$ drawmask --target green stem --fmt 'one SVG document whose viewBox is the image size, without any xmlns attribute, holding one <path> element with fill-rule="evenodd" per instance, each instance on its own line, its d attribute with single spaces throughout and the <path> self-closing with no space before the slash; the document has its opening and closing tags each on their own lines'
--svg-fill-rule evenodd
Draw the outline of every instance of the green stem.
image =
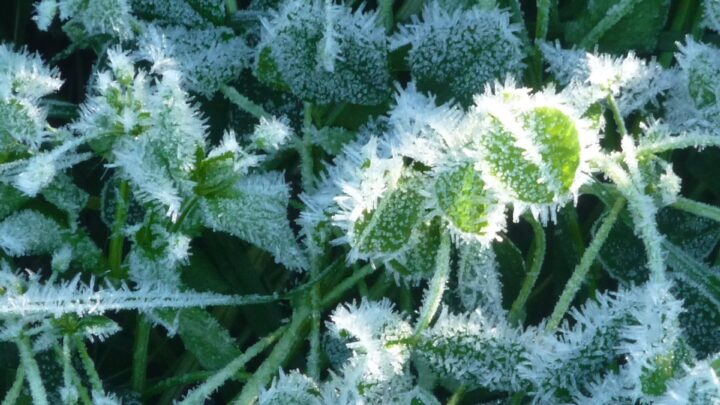
<svg viewBox="0 0 720 405">
<path fill-rule="evenodd" d="M 177 376 L 170 377 L 152 384 L 145 390 L 145 396 L 148 398 L 155 396 L 170 388 L 205 381 L 215 374 L 211 371 L 198 371 L 184 374 Z M 252 374 L 238 372 L 231 378 L 242 381 L 245 380 Z"/>
<path fill-rule="evenodd" d="M 29 386 L 32 399 L 34 405 L 48 405 L 47 393 L 45 389 L 37 362 L 33 356 L 30 341 L 28 337 L 23 335 L 16 339 L 16 344 L 18 348 L 20 357 L 21 365 L 24 369 Z"/>
<path fill-rule="evenodd" d="M 466 385 L 462 385 L 456 389 L 452 396 L 448 401 L 446 405 L 458 405 L 462 399 L 466 392 L 468 387 Z"/>
<path fill-rule="evenodd" d="M 679 33 L 683 31 L 688 17 L 691 6 L 693 1 L 689 0 L 680 0 L 674 14 L 674 18 L 671 24 L 670 32 Z M 673 52 L 666 51 L 660 57 L 659 62 L 664 68 L 668 68 L 672 62 Z"/>
<path fill-rule="evenodd" d="M 420 314 L 414 332 L 414 336 L 419 336 L 420 333 L 429 326 L 440 305 L 443 296 L 446 289 L 450 271 L 450 259 L 451 243 L 449 234 L 445 232 L 442 237 L 441 243 L 436 256 L 436 268 L 433 277 L 430 281 L 423 300 L 423 304 L 420 310 Z"/>
<path fill-rule="evenodd" d="M 713 147 L 720 147 L 720 137 L 713 134 L 691 133 L 677 136 L 672 136 L 666 137 L 653 141 L 641 141 L 637 149 L 638 156 L 645 156 L 651 154 L 657 154 L 672 150 L 692 147 L 696 148 Z"/>
<path fill-rule="evenodd" d="M 80 336 L 74 336 L 73 338 L 75 347 L 77 350 L 86 373 L 90 382 L 90 386 L 92 387 L 92 391 L 102 394 L 104 391 L 100 377 L 90 356 L 85 345 Z"/>
<path fill-rule="evenodd" d="M 74 389 L 74 385 L 72 379 L 72 352 L 70 344 L 71 337 L 65 334 L 62 341 L 62 352 L 61 352 L 63 372 L 63 385 L 66 390 Z M 70 402 L 75 404 L 75 401 Z"/>
<path fill-rule="evenodd" d="M 559 325 L 562 319 L 568 310 L 576 294 L 579 290 L 589 270 L 618 218 L 619 214 L 625 206 L 625 198 L 618 198 L 612 207 L 609 213 L 596 233 L 591 243 L 585 251 L 580 262 L 576 267 L 572 275 L 566 284 L 564 289 L 550 317 L 545 329 L 548 333 L 554 331 Z"/>
<path fill-rule="evenodd" d="M 219 89 L 227 99 L 242 110 L 259 119 L 264 118 L 269 119 L 272 115 L 265 111 L 263 107 L 255 103 L 245 96 L 240 93 L 234 88 L 224 84 L 221 84 Z"/>
<path fill-rule="evenodd" d="M 715 206 L 709 205 L 704 203 L 681 197 L 677 201 L 671 205 L 674 208 L 699 216 L 720 222 L 720 208 Z"/>
<path fill-rule="evenodd" d="M 197 205 L 199 201 L 199 197 L 194 193 L 190 199 L 186 201 L 181 210 L 180 214 L 177 219 L 176 222 L 171 225 L 170 230 L 172 232 L 178 232 L 189 214 L 194 210 Z"/>
<path fill-rule="evenodd" d="M 620 114 L 619 108 L 615 99 L 613 95 L 609 94 L 607 98 L 608 105 L 613 115 L 614 120 L 617 126 L 617 128 L 621 138 L 627 135 L 627 131 L 624 120 L 621 113 Z"/>
<path fill-rule="evenodd" d="M 333 305 L 342 298 L 343 294 L 355 286 L 356 283 L 370 274 L 375 270 L 373 266 L 368 264 L 356 271 L 355 271 L 348 277 L 334 287 L 330 293 L 329 293 L 322 299 L 320 304 L 321 308 L 326 308 Z"/>
<path fill-rule="evenodd" d="M 78 391 L 79 397 L 84 405 L 93 405 L 93 402 L 87 390 L 83 385 L 80 377 L 77 373 L 74 367 L 70 363 L 68 368 L 64 369 L 64 374 L 66 370 L 72 383 Z M 54 350 L 57 357 L 61 363 L 65 361 L 63 352 L 64 348 L 60 349 L 58 345 L 54 345 Z M 68 345 L 69 347 L 69 340 Z"/>
<path fill-rule="evenodd" d="M 311 316 L 311 326 L 309 344 L 310 342 L 310 350 L 308 356 L 307 366 L 308 370 L 308 375 L 318 382 L 320 378 L 320 325 L 321 321 L 320 304 L 320 295 L 319 286 L 315 285 L 311 290 L 310 294 Z M 313 258 L 310 271 L 311 278 L 317 277 L 317 258 Z"/>
<path fill-rule="evenodd" d="M 138 393 L 143 394 L 147 371 L 149 336 L 151 328 L 151 324 L 141 312 L 137 316 L 137 322 L 133 352 L 133 358 L 131 380 L 131 387 Z"/>
<path fill-rule="evenodd" d="M 260 392 L 270 381 L 280 368 L 286 361 L 293 349 L 305 336 L 303 329 L 305 329 L 311 310 L 309 303 L 305 303 L 295 310 L 290 324 L 270 354 L 255 372 L 245 385 L 239 396 L 232 400 L 232 404 L 239 405 L 250 405 L 254 403 Z"/>
<path fill-rule="evenodd" d="M 126 275 L 122 267 L 122 263 L 124 243 L 125 239 L 123 233 L 127 218 L 129 201 L 129 184 L 127 180 L 121 180 L 117 190 L 115 213 L 112 229 L 112 234 L 109 247 L 108 262 L 110 269 L 110 277 L 117 279 L 124 279 Z"/>
<path fill-rule="evenodd" d="M 228 17 L 229 16 L 235 14 L 238 10 L 237 0 L 225 0 L 225 4 Z"/>
<path fill-rule="evenodd" d="M 387 35 L 392 32 L 394 22 L 393 9 L 394 0 L 378 0 L 381 19 Z"/>
<path fill-rule="evenodd" d="M 206 398 L 226 381 L 232 378 L 253 358 L 257 356 L 279 338 L 285 331 L 286 327 L 281 327 L 271 334 L 260 340 L 251 346 L 242 354 L 234 359 L 221 369 L 208 378 L 204 383 L 189 392 L 182 401 L 178 402 L 178 405 L 187 405 L 204 403 L 205 398 Z"/>
<path fill-rule="evenodd" d="M 629 13 L 639 0 L 620 0 L 618 3 L 608 9 L 605 15 L 579 43 L 579 48 L 588 50 L 596 45 L 600 38 L 628 13 Z"/>
<path fill-rule="evenodd" d="M 14 405 L 17 401 L 22 389 L 23 384 L 25 379 L 25 371 L 24 367 L 17 367 L 15 379 L 11 387 L 2 402 L 2 405 Z"/>
<path fill-rule="evenodd" d="M 546 239 L 544 230 L 539 222 L 535 218 L 530 215 L 523 216 L 530 224 L 534 232 L 533 249 L 531 267 L 524 280 L 521 289 L 511 307 L 509 318 L 511 324 L 521 324 L 525 316 L 525 307 L 528 299 L 538 279 L 544 261 L 546 246 Z"/>
<path fill-rule="evenodd" d="M 537 0 L 537 14 L 536 23 L 535 42 L 543 41 L 547 38 L 549 19 L 550 7 L 551 3 L 550 0 Z"/>
</svg>

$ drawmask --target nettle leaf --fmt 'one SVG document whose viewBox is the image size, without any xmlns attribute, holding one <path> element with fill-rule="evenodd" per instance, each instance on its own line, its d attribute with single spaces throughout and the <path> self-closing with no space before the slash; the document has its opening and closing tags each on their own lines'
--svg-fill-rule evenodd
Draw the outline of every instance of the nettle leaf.
<svg viewBox="0 0 720 405">
<path fill-rule="evenodd" d="M 376 21 L 376 13 L 365 13 L 361 10 L 353 12 L 348 6 L 325 2 L 286 1 L 272 19 L 264 21 L 262 39 L 258 47 L 255 71 L 261 81 L 282 88 L 288 88 L 300 98 L 324 104 L 336 102 L 347 102 L 366 105 L 380 104 L 388 97 L 390 81 L 386 39 L 383 28 Z"/>
<path fill-rule="evenodd" d="M 622 18 L 609 29 L 605 33 L 599 40 L 601 50 L 613 53 L 621 53 L 630 49 L 642 52 L 649 52 L 654 50 L 661 30 L 664 26 L 668 16 L 670 5 L 670 0 L 638 0 Z M 587 4 L 587 8 L 579 13 L 579 18 L 564 25 L 565 40 L 569 43 L 579 43 L 608 13 L 614 7 L 620 2 L 613 0 L 589 0 Z"/>
<path fill-rule="evenodd" d="M 19 209 L 29 198 L 23 193 L 14 187 L 1 183 L 0 184 L 0 219 L 2 219 Z"/>
<path fill-rule="evenodd" d="M 482 140 L 489 152 L 485 157 L 494 175 L 520 200 L 531 203 L 545 204 L 554 202 L 558 197 L 568 193 L 574 181 L 580 162 L 581 149 L 578 130 L 572 119 L 557 108 L 549 107 L 539 107 L 521 115 L 523 130 L 530 132 L 532 137 L 531 141 L 539 151 L 541 158 L 541 166 L 527 158 L 526 150 L 517 145 L 517 134 L 515 134 L 495 117 L 491 118 L 492 126 Z"/>
<path fill-rule="evenodd" d="M 390 265 L 391 269 L 403 276 L 412 279 L 428 278 L 432 276 L 436 268 L 436 254 L 440 246 L 442 231 L 442 225 L 440 217 L 435 217 L 430 221 L 424 221 L 417 227 L 414 245 L 401 257 L 396 260 L 391 261 Z"/>
<path fill-rule="evenodd" d="M 228 362 L 242 353 L 235 340 L 223 326 L 206 310 L 198 308 L 187 308 L 179 311 L 167 310 L 156 311 L 155 313 L 160 319 L 168 324 L 177 326 L 177 332 L 181 338 L 187 350 L 191 352 L 206 370 L 216 370 L 225 366 Z"/>
<path fill-rule="evenodd" d="M 46 200 L 67 213 L 68 219 L 68 223 L 71 228 L 75 227 L 79 217 L 80 212 L 86 205 L 89 199 L 89 194 L 74 184 L 71 178 L 66 175 L 62 174 L 55 177 L 52 183 L 42 191 L 42 195 Z"/>
<path fill-rule="evenodd" d="M 680 314 L 680 321 L 690 345 L 700 354 L 708 355 L 720 350 L 720 270 L 711 268 L 703 262 L 712 251 L 720 238 L 720 223 L 667 207 L 659 211 L 657 219 L 659 229 L 667 239 L 663 245 L 668 252 L 667 263 L 673 271 L 669 274 L 676 281 L 673 292 L 683 299 L 685 311 Z M 598 257 L 601 264 L 614 278 L 626 283 L 642 284 L 647 278 L 646 255 L 643 243 L 634 233 L 631 227 L 623 221 L 618 221 L 613 228 Z"/>
<path fill-rule="evenodd" d="M 414 232 L 422 218 L 424 197 L 419 191 L 422 185 L 422 178 L 418 175 L 407 170 L 399 180 L 396 188 L 383 197 L 375 210 L 368 212 L 354 224 L 353 240 L 351 244 L 359 256 L 369 258 L 397 254 L 411 245 Z"/>
<path fill-rule="evenodd" d="M 273 254 L 277 262 L 291 269 L 298 270 L 307 268 L 307 260 L 298 244 L 287 217 L 287 210 L 289 199 L 289 188 L 280 172 L 251 175 L 243 178 L 225 191 L 201 199 L 200 204 L 206 226 L 216 231 L 226 232 L 251 243 Z"/>
<path fill-rule="evenodd" d="M 491 245 L 497 262 L 497 266 L 500 276 L 502 291 L 502 302 L 509 305 L 504 308 L 508 309 L 510 304 L 518 295 L 524 278 L 527 272 L 525 263 L 522 251 L 508 238 L 505 238 L 501 241 L 497 241 Z"/>
<path fill-rule="evenodd" d="M 524 55 L 518 34 L 520 26 L 510 23 L 510 13 L 496 9 L 485 10 L 478 6 L 468 10 L 462 10 L 454 4 L 450 5 L 432 2 L 423 9 L 422 21 L 415 20 L 413 24 L 401 26 L 397 35 L 390 40 L 394 47 L 398 47 L 407 42 L 411 45 L 407 58 L 413 78 L 416 79 L 419 88 L 440 95 L 442 99 L 454 99 L 466 104 L 470 103 L 474 94 L 481 93 L 485 84 L 493 80 L 503 79 L 507 74 L 518 74 L 524 66 L 522 62 Z"/>
<path fill-rule="evenodd" d="M 666 236 L 668 240 L 698 260 L 704 260 L 711 252 L 720 239 L 720 224 L 711 220 L 668 207 L 660 210 L 657 216 L 659 231 Z M 645 249 L 642 242 L 634 233 L 631 227 L 622 221 L 618 221 L 614 226 L 602 248 L 598 257 L 601 264 L 613 277 L 624 282 L 631 282 L 637 284 L 644 282 L 647 277 Z"/>
<path fill-rule="evenodd" d="M 132 9 L 134 13 L 144 19 L 173 24 L 178 24 L 188 26 L 206 26 L 211 22 L 215 24 L 223 24 L 225 17 L 225 2 L 222 0 L 178 0 L 170 2 L 159 0 L 131 0 Z"/>
<path fill-rule="evenodd" d="M 444 172 L 437 176 L 434 189 L 436 198 L 440 209 L 443 213 L 445 218 L 452 224 L 452 228 L 460 233 L 482 236 L 486 235 L 489 228 L 489 215 L 498 203 L 492 196 L 481 176 L 472 163 L 466 163 L 456 168 Z"/>
</svg>

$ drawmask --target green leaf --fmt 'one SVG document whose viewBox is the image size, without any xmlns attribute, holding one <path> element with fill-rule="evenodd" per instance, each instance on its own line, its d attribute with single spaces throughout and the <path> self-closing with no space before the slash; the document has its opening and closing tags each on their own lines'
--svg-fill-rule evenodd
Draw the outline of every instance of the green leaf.
<svg viewBox="0 0 720 405">
<path fill-rule="evenodd" d="M 191 308 L 178 311 L 164 310 L 155 312 L 161 319 L 169 324 L 173 324 L 177 320 L 178 327 L 177 331 L 187 349 L 195 356 L 202 367 L 208 370 L 216 370 L 225 366 L 228 362 L 242 353 L 235 341 L 226 329 L 210 314 L 206 310 L 198 308 Z"/>
<path fill-rule="evenodd" d="M 497 241 L 492 245 L 496 259 L 502 287 L 502 301 L 507 304 L 505 308 L 509 309 L 510 304 L 515 300 L 519 293 L 527 271 L 525 262 L 521 251 L 509 238 L 505 238 L 501 241 Z"/>
<path fill-rule="evenodd" d="M 484 235 L 488 224 L 488 210 L 498 202 L 488 196 L 488 190 L 479 172 L 475 170 L 473 163 L 467 163 L 457 168 L 440 174 L 435 183 L 435 194 L 440 208 L 443 212 L 445 217 L 461 232 L 479 235 Z"/>
<path fill-rule="evenodd" d="M 361 255 L 370 256 L 396 253 L 409 246 L 414 231 L 420 222 L 423 208 L 424 198 L 419 191 L 423 181 L 420 176 L 411 172 L 407 171 L 399 181 L 397 188 L 381 199 L 377 208 L 356 222 L 354 230 L 355 239 L 352 243 Z"/>
<path fill-rule="evenodd" d="M 436 265 L 435 257 L 440 245 L 442 233 L 441 221 L 439 217 L 434 217 L 431 221 L 423 222 L 418 226 L 415 244 L 400 258 L 391 262 L 390 267 L 403 276 L 410 277 L 415 279 L 431 277 L 435 271 Z"/>
<path fill-rule="evenodd" d="M 0 219 L 3 219 L 21 207 L 29 198 L 12 186 L 0 183 Z"/>
<path fill-rule="evenodd" d="M 281 173 L 272 172 L 270 173 L 253 175 L 243 178 L 232 187 L 223 192 L 202 198 L 200 204 L 206 226 L 216 231 L 223 231 L 249 242 L 273 254 L 277 262 L 291 269 L 303 269 L 307 267 L 307 260 L 298 244 L 287 217 L 287 210 L 289 199 L 289 190 Z"/>
<path fill-rule="evenodd" d="M 572 119 L 556 108 L 548 107 L 540 107 L 520 116 L 523 128 L 529 132 L 533 142 L 539 150 L 543 164 L 548 164 L 547 171 L 553 179 L 545 179 L 539 166 L 526 158 L 525 150 L 516 145 L 516 136 L 497 119 L 493 116 L 491 128 L 482 141 L 488 150 L 487 161 L 493 174 L 521 201 L 540 204 L 553 203 L 559 197 L 568 193 L 574 181 L 580 161 L 580 150 L 579 133 Z M 556 189 L 549 183 L 556 183 Z"/>
</svg>

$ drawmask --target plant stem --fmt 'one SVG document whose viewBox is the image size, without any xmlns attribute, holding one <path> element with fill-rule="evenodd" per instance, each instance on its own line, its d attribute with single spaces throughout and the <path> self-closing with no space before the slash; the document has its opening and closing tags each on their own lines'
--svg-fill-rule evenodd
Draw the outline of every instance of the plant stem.
<svg viewBox="0 0 720 405">
<path fill-rule="evenodd" d="M 671 205 L 674 208 L 699 216 L 720 222 L 720 208 L 697 201 L 681 197 L 679 197 L 676 202 Z"/>
<path fill-rule="evenodd" d="M 221 369 L 209 377 L 205 382 L 189 392 L 182 401 L 178 402 L 177 405 L 184 405 L 199 404 L 203 403 L 206 398 L 226 381 L 231 378 L 246 365 L 248 361 L 255 357 L 277 340 L 285 331 L 287 327 L 282 327 L 251 346 L 242 354 L 234 359 Z"/>
<path fill-rule="evenodd" d="M 616 101 L 613 95 L 609 94 L 607 98 L 608 105 L 613 115 L 614 120 L 617 126 L 617 128 L 621 138 L 627 135 L 627 131 L 624 120 L 620 112 Z"/>
<path fill-rule="evenodd" d="M 269 119 L 272 115 L 265 111 L 263 107 L 255 103 L 248 98 L 237 91 L 236 89 L 225 84 L 221 84 L 219 89 L 227 99 L 242 110 L 259 119 L 264 118 Z"/>
<path fill-rule="evenodd" d="M 124 241 L 123 229 L 125 226 L 127 218 L 129 201 L 129 184 L 127 180 L 121 180 L 117 190 L 115 213 L 112 229 L 112 234 L 110 242 L 108 257 L 108 262 L 110 269 L 110 277 L 117 279 L 124 279 L 126 275 L 122 268 L 122 264 Z"/>
<path fill-rule="evenodd" d="M 34 405 L 48 405 L 47 393 L 45 389 L 37 362 L 33 356 L 30 341 L 28 337 L 23 335 L 16 339 L 16 344 L 18 348 L 20 357 L 21 365 L 24 368 L 26 376 L 30 389 L 32 399 Z"/>
<path fill-rule="evenodd" d="M 211 371 L 197 371 L 167 378 L 152 384 L 145 390 L 145 396 L 148 398 L 161 393 L 171 387 L 182 386 L 193 383 L 205 381 L 215 373 Z M 240 381 L 247 380 L 251 374 L 237 372 L 232 378 Z"/>
<path fill-rule="evenodd" d="M 194 210 L 197 205 L 199 201 L 199 197 L 195 194 L 185 203 L 181 209 L 180 215 L 178 217 L 175 223 L 171 224 L 170 231 L 174 233 L 179 231 L 183 223 L 189 214 Z"/>
<path fill-rule="evenodd" d="M 450 270 L 450 254 L 451 246 L 449 233 L 445 232 L 442 236 L 441 242 L 436 257 L 436 268 L 433 277 L 430 281 L 423 300 L 423 304 L 420 310 L 420 314 L 414 332 L 416 338 L 422 331 L 428 327 L 439 307 L 446 288 Z"/>
<path fill-rule="evenodd" d="M 81 401 L 84 405 L 93 405 L 93 402 L 86 388 L 82 384 L 80 377 L 68 359 L 68 367 L 65 369 L 64 367 L 63 373 L 67 372 L 72 383 L 78 391 L 79 397 Z M 63 349 L 61 349 L 55 344 L 54 349 L 56 356 L 59 360 L 62 364 L 65 361 L 64 356 Z M 70 343 L 68 339 L 68 348 Z"/>
<path fill-rule="evenodd" d="M 320 304 L 321 308 L 326 308 L 336 303 L 342 296 L 345 292 L 354 287 L 357 282 L 372 273 L 375 269 L 371 264 L 367 264 L 360 269 L 354 272 L 347 278 L 335 286 L 330 293 L 329 293 L 321 300 Z"/>
<path fill-rule="evenodd" d="M 712 147 L 720 147 L 720 137 L 713 134 L 691 133 L 678 136 L 671 136 L 659 139 L 655 141 L 644 141 L 639 144 L 637 150 L 638 156 L 643 156 L 651 154 L 656 154 L 676 149 L 681 149 L 691 147 L 697 148 Z"/>
<path fill-rule="evenodd" d="M 393 9 L 393 0 L 378 0 L 378 4 L 381 18 L 386 34 L 390 34 L 392 31 L 394 22 Z"/>
<path fill-rule="evenodd" d="M 300 307 L 295 310 L 291 322 L 270 354 L 254 373 L 245 385 L 239 396 L 232 401 L 232 404 L 239 405 L 250 405 L 254 403 L 258 396 L 262 388 L 266 386 L 286 360 L 296 344 L 304 338 L 303 330 L 307 324 L 307 321 L 311 311 L 309 303 L 305 302 Z"/>
<path fill-rule="evenodd" d="M 93 391 L 101 394 L 104 393 L 101 380 L 93 362 L 87 350 L 86 346 L 79 336 L 73 336 L 74 344 L 77 350 L 89 381 Z"/>
<path fill-rule="evenodd" d="M 537 11 L 536 26 L 535 39 L 536 45 L 539 41 L 543 41 L 546 39 L 548 31 L 549 17 L 550 7 L 551 3 L 550 0 L 537 0 Z"/>
<path fill-rule="evenodd" d="M 598 42 L 601 37 L 628 13 L 629 13 L 639 0 L 620 0 L 619 2 L 608 9 L 605 15 L 588 33 L 579 43 L 579 48 L 589 50 Z"/>
<path fill-rule="evenodd" d="M 133 358 L 131 380 L 131 385 L 134 390 L 142 395 L 144 390 L 147 371 L 147 361 L 149 338 L 151 328 L 151 324 L 142 313 L 139 313 L 137 317 L 137 322 L 133 352 Z"/>
<path fill-rule="evenodd" d="M 8 391 L 5 397 L 2 402 L 2 405 L 14 405 L 17 401 L 22 389 L 23 384 L 25 380 L 25 368 L 21 366 L 17 368 L 16 373 L 15 379 L 11 387 Z"/>
<path fill-rule="evenodd" d="M 525 306 L 530 295 L 536 283 L 543 265 L 546 247 L 546 239 L 544 230 L 539 222 L 535 218 L 530 215 L 524 215 L 525 219 L 529 222 L 533 230 L 534 235 L 531 267 L 524 280 L 521 289 L 511 307 L 509 318 L 511 324 L 520 324 L 525 316 Z"/>
<path fill-rule="evenodd" d="M 465 385 L 460 385 L 455 391 L 452 396 L 448 401 L 446 405 L 458 405 L 460 401 L 461 401 L 467 390 L 467 386 Z"/>
<path fill-rule="evenodd" d="M 581 287 L 586 277 L 589 270 L 618 218 L 619 214 L 625 206 L 626 200 L 620 197 L 616 201 L 586 250 L 570 278 L 566 284 L 545 328 L 546 332 L 552 332 L 558 327 L 562 319 L 568 310 L 575 296 Z"/>
<path fill-rule="evenodd" d="M 238 11 L 238 7 L 237 2 L 236 0 L 225 0 L 227 15 L 232 15 Z"/>
</svg>

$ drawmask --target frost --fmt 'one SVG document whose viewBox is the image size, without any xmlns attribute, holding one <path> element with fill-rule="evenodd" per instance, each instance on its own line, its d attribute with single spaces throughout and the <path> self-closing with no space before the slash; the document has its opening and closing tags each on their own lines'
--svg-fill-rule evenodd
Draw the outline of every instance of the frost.
<svg viewBox="0 0 720 405">
<path fill-rule="evenodd" d="M 391 39 L 391 48 L 398 48 L 410 43 L 410 50 L 407 58 L 413 78 L 418 82 L 418 86 L 427 90 L 436 91 L 446 86 L 452 96 L 465 103 L 470 103 L 473 95 L 480 92 L 487 83 L 520 73 L 524 65 L 522 61 L 524 54 L 518 34 L 520 27 L 510 23 L 510 13 L 496 9 L 486 10 L 479 6 L 468 9 L 442 5 L 436 0 L 426 5 L 420 18 L 414 16 L 411 24 L 401 26 L 398 32 Z"/>
<path fill-rule="evenodd" d="M 378 104 L 386 98 L 389 79 L 386 38 L 382 28 L 377 22 L 377 13 L 364 13 L 361 8 L 354 12 L 346 6 L 316 0 L 310 1 L 292 0 L 286 2 L 268 19 L 263 19 L 263 32 L 256 56 L 255 71 L 260 80 L 279 88 L 288 89 L 301 98 L 325 104 L 336 102 L 347 102 L 359 104 Z"/>
</svg>

